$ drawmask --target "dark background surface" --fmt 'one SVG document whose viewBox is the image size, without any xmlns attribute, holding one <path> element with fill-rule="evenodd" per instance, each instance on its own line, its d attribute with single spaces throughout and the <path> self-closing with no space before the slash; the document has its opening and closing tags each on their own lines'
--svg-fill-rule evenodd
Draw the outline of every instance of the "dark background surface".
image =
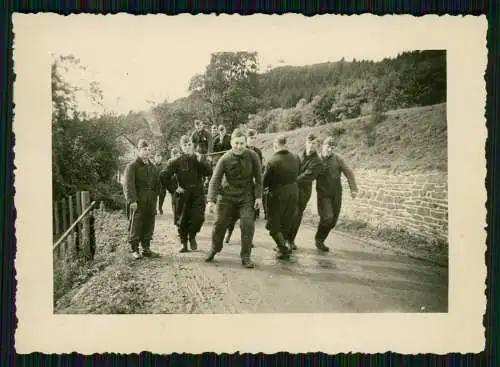
<svg viewBox="0 0 500 367">
<path fill-rule="evenodd" d="M 2 190 L 0 202 L 4 209 L 0 223 L 3 235 L 0 251 L 3 255 L 0 264 L 1 317 L 0 322 L 0 366 L 62 366 L 129 365 L 140 366 L 163 365 L 204 365 L 233 364 L 237 365 L 264 364 L 274 365 L 283 364 L 346 366 L 497 366 L 499 341 L 498 334 L 498 285 L 499 251 L 494 245 L 499 242 L 499 210 L 498 195 L 500 187 L 495 172 L 500 164 L 498 123 L 500 119 L 498 101 L 499 77 L 498 26 L 499 14 L 497 1 L 463 1 L 459 0 L 437 1 L 408 0 L 404 1 L 373 0 L 357 1 L 221 1 L 100 1 L 58 1 L 12 1 L 6 0 L 0 5 L 2 54 L 0 73 L 2 106 L 1 159 L 0 186 Z M 291 12 L 311 15 L 328 13 L 347 14 L 404 14 L 421 15 L 432 14 L 473 15 L 488 14 L 488 63 L 486 75 L 487 99 L 486 114 L 488 133 L 485 151 L 487 162 L 487 176 L 485 182 L 488 191 L 487 210 L 487 251 L 485 259 L 488 266 L 486 294 L 488 301 L 484 322 L 486 329 L 486 350 L 480 354 L 416 355 L 403 355 L 392 353 L 371 355 L 350 354 L 327 355 L 322 353 L 293 355 L 285 352 L 273 355 L 252 354 L 218 355 L 212 352 L 199 355 L 176 354 L 160 356 L 146 352 L 132 355 L 100 355 L 84 356 L 76 354 L 60 355 L 46 355 L 38 353 L 27 355 L 16 355 L 14 347 L 14 338 L 16 325 L 15 300 L 16 287 L 14 261 L 15 251 L 15 210 L 13 202 L 13 156 L 12 149 L 15 143 L 12 131 L 12 118 L 15 108 L 12 101 L 13 81 L 12 43 L 13 39 L 11 16 L 12 12 L 34 13 L 43 11 L 62 14 L 79 13 L 96 13 L 105 14 L 123 12 L 134 14 L 161 13 L 173 15 L 183 13 L 229 13 L 252 14 L 256 13 L 279 14 Z"/>
</svg>

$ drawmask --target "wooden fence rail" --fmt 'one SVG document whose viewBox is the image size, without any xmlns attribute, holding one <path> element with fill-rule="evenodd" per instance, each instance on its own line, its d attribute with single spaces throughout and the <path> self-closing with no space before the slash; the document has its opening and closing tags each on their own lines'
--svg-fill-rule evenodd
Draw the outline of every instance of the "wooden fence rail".
<svg viewBox="0 0 500 367">
<path fill-rule="evenodd" d="M 93 259 L 95 248 L 95 242 L 94 217 L 93 212 L 96 202 L 90 203 L 90 199 L 89 192 L 83 191 L 54 202 L 53 205 L 54 212 L 53 217 L 54 222 L 53 229 L 53 252 L 56 258 L 63 256 L 68 254 L 68 249 L 70 255 L 80 254 L 89 260 Z"/>
</svg>

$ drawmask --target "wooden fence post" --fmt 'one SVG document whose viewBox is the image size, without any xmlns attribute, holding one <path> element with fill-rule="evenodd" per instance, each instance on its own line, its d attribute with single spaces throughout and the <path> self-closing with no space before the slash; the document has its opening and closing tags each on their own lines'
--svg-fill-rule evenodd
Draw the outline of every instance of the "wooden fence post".
<svg viewBox="0 0 500 367">
<path fill-rule="evenodd" d="M 60 223 L 59 204 L 57 200 L 55 200 L 54 202 L 53 200 L 54 224 L 55 229 L 54 227 L 55 232 L 54 235 L 54 239 L 56 240 L 58 239 L 60 234 L 61 234 Z M 57 257 L 59 257 L 59 248 L 56 252 Z"/>
<path fill-rule="evenodd" d="M 81 248 L 82 248 L 81 243 L 82 243 L 81 236 L 82 231 L 81 230 L 82 227 L 81 224 L 78 224 L 75 229 L 76 239 L 75 243 L 75 247 L 77 252 L 80 252 Z M 82 202 L 81 193 L 79 190 L 76 194 L 76 198 L 75 202 L 76 206 L 76 218 L 77 218 L 83 213 L 82 206 Z"/>
<path fill-rule="evenodd" d="M 62 200 L 61 198 L 62 214 L 62 225 L 63 223 L 62 233 L 63 233 L 69 228 L 68 224 L 67 211 L 67 204 L 65 198 L 63 198 Z M 61 255 L 64 256 L 66 255 L 67 247 L 67 241 L 65 240 L 61 245 Z"/>
<path fill-rule="evenodd" d="M 53 202 L 54 222 L 54 237 L 56 240 L 59 236 L 61 232 L 60 225 L 59 206 L 57 201 L 55 201 Z"/>
<path fill-rule="evenodd" d="M 91 241 L 91 236 L 90 219 L 88 214 L 82 221 L 81 243 L 84 257 L 88 260 L 92 260 Z M 90 199 L 88 190 L 81 192 L 81 207 L 83 212 L 90 204 Z"/>
<path fill-rule="evenodd" d="M 69 220 L 70 226 L 74 223 L 75 219 L 75 214 L 73 198 L 70 194 L 70 196 L 68 196 L 69 216 Z M 76 249 L 75 248 L 75 240 L 76 236 L 74 232 L 69 236 L 70 251 L 71 255 L 73 255 Z"/>
</svg>

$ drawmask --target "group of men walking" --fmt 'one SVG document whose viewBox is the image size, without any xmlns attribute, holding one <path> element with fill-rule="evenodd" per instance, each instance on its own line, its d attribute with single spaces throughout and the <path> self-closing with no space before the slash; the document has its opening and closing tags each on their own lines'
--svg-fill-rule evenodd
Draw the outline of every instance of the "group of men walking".
<svg viewBox="0 0 500 367">
<path fill-rule="evenodd" d="M 295 241 L 307 204 L 311 196 L 313 181 L 316 180 L 317 208 L 320 219 L 314 240 L 316 248 L 320 251 L 330 251 L 324 242 L 338 221 L 342 200 L 341 174 L 347 177 L 352 196 L 356 197 L 358 191 L 353 173 L 342 158 L 333 152 L 334 144 L 333 138 L 326 138 L 321 145 L 319 139 L 313 134 L 306 135 L 304 151 L 299 156 L 288 149 L 286 136 L 280 135 L 273 142 L 274 153 L 264 164 L 262 152 L 254 146 L 257 131 L 236 129 L 229 136 L 222 126 L 216 139 L 204 127 L 202 122 L 195 121 L 196 128 L 191 136 L 183 136 L 180 141 L 180 152 L 172 151 L 171 157 L 164 168 L 159 168 L 149 161 L 150 147 L 144 139 L 139 143 L 137 159 L 128 165 L 125 172 L 124 191 L 127 202 L 130 206 L 129 235 L 130 250 L 135 258 L 154 255 L 149 248 L 153 233 L 156 210 L 156 198 L 162 187 L 172 195 L 172 208 L 182 252 L 198 249 L 196 237 L 203 225 L 206 212 L 216 215 L 211 236 L 211 248 L 205 260 L 210 263 L 223 248 L 223 242 L 228 242 L 236 222 L 240 221 L 241 237 L 241 262 L 244 267 L 250 268 L 254 266 L 251 257 L 256 219 L 261 213 L 265 214 L 266 228 L 276 245 L 277 258 L 286 260 L 297 247 Z M 221 156 L 214 158 L 212 152 L 220 152 Z M 208 180 L 208 190 L 206 194 L 204 185 Z M 143 252 L 139 253 L 139 242 Z"/>
</svg>

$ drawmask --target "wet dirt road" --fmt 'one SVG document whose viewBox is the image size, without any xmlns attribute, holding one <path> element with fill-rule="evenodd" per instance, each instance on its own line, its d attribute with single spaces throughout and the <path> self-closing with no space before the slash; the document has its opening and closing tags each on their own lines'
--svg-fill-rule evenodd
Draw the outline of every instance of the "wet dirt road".
<svg viewBox="0 0 500 367">
<path fill-rule="evenodd" d="M 101 307 L 93 298 L 100 289 L 115 287 L 118 294 L 127 290 L 128 302 L 137 306 L 129 308 L 131 313 L 311 313 L 320 312 L 351 313 L 368 312 L 372 313 L 391 312 L 447 312 L 448 292 L 448 269 L 396 254 L 387 249 L 372 246 L 368 242 L 336 232 L 328 238 L 327 244 L 333 251 L 324 254 L 316 250 L 312 241 L 315 228 L 309 224 L 303 224 L 297 238 L 298 250 L 293 253 L 290 261 L 275 260 L 274 244 L 264 227 L 263 219 L 257 220 L 252 258 L 256 265 L 254 269 L 243 268 L 239 257 L 240 245 L 240 232 L 237 224 L 231 240 L 215 258 L 214 263 L 204 263 L 204 258 L 208 252 L 213 218 L 208 218 L 198 238 L 199 250 L 180 254 L 170 213 L 157 217 L 152 250 L 160 254 L 159 258 L 131 260 L 126 247 L 122 246 L 117 250 L 115 264 L 108 267 L 72 294 L 70 302 L 55 312 L 62 313 L 112 313 L 100 299 Z M 109 283 L 109 278 L 120 279 L 128 279 L 125 286 L 119 282 Z M 123 308 L 119 313 L 128 313 Z"/>
</svg>

